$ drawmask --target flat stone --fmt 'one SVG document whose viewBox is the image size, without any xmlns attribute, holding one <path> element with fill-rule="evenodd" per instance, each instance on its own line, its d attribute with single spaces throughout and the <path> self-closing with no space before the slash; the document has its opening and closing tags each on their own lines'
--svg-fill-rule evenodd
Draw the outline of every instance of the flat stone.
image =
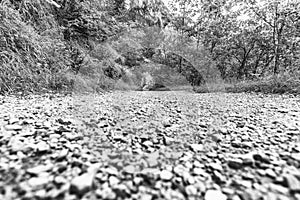
<svg viewBox="0 0 300 200">
<path fill-rule="evenodd" d="M 100 164 L 95 164 L 91 166 L 90 166 L 87 172 L 81 175 L 76 177 L 71 181 L 70 192 L 73 193 L 74 193 L 80 196 L 84 194 L 90 190 L 93 184 L 93 181 Z"/>
<path fill-rule="evenodd" d="M 266 175 L 274 179 L 278 176 L 277 175 L 272 169 L 269 168 L 265 170 Z"/>
<path fill-rule="evenodd" d="M 185 189 L 187 195 L 192 196 L 196 196 L 198 192 L 196 187 L 193 185 L 188 185 Z"/>
<path fill-rule="evenodd" d="M 290 191 L 295 192 L 300 192 L 300 181 L 294 176 L 290 174 L 286 174 L 283 176 L 286 183 L 290 190 Z"/>
<path fill-rule="evenodd" d="M 223 171 L 223 168 L 221 164 L 215 163 L 209 163 L 208 166 L 213 169 L 219 171 Z"/>
<path fill-rule="evenodd" d="M 22 126 L 17 124 L 9 124 L 11 125 L 6 125 L 5 128 L 7 131 L 17 131 L 22 130 Z"/>
<path fill-rule="evenodd" d="M 42 187 L 50 182 L 48 177 L 32 177 L 34 178 L 30 178 L 28 181 L 28 184 L 33 188 L 38 188 Z"/>
<path fill-rule="evenodd" d="M 136 172 L 136 168 L 132 165 L 129 165 L 124 168 L 124 172 L 130 174 L 134 174 Z"/>
<path fill-rule="evenodd" d="M 241 169 L 243 167 L 243 163 L 242 159 L 236 158 L 231 158 L 227 160 L 229 168 L 230 167 L 236 169 Z"/>
<path fill-rule="evenodd" d="M 110 176 L 108 181 L 109 181 L 110 186 L 112 186 L 112 187 L 118 184 L 120 181 L 116 176 Z"/>
<path fill-rule="evenodd" d="M 41 141 L 43 142 L 39 142 L 36 146 L 36 151 L 40 153 L 45 153 L 50 151 L 51 149 L 47 142 Z"/>
<path fill-rule="evenodd" d="M 173 177 L 173 175 L 170 171 L 166 170 L 162 170 L 159 175 L 162 180 L 167 181 L 171 180 Z"/>
<path fill-rule="evenodd" d="M 202 144 L 191 144 L 190 146 L 191 150 L 195 152 L 202 151 L 203 151 L 204 147 Z"/>
<path fill-rule="evenodd" d="M 31 168 L 27 169 L 27 173 L 34 175 L 39 175 L 40 173 L 50 171 L 53 167 L 53 165 L 51 164 L 47 164 L 49 165 L 41 165 Z"/>
<path fill-rule="evenodd" d="M 227 200 L 227 196 L 225 194 L 218 190 L 207 190 L 204 197 L 205 200 Z"/>
</svg>

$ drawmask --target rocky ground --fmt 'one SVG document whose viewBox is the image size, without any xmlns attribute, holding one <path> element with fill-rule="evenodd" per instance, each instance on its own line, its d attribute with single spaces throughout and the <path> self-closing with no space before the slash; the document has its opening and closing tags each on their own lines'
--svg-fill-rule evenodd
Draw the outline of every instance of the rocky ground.
<svg viewBox="0 0 300 200">
<path fill-rule="evenodd" d="M 144 200 L 159 199 L 249 200 L 256 199 L 277 200 L 300 199 L 300 97 L 284 95 L 236 94 L 215 93 L 211 94 L 196 94 L 188 92 L 116 92 L 103 95 L 46 95 L 22 97 L 0 97 L 0 198 L 5 200 L 60 199 L 74 200 L 79 199 L 140 199 Z"/>
</svg>

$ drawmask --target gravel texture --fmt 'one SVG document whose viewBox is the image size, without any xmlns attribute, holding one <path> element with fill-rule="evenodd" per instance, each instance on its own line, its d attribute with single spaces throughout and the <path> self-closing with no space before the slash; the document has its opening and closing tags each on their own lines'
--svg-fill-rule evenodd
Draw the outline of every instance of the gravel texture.
<svg viewBox="0 0 300 200">
<path fill-rule="evenodd" d="M 300 199 L 300 97 L 290 95 L 240 94 L 215 93 L 211 94 L 196 94 L 188 92 L 116 92 L 99 95 L 59 95 L 51 94 L 22 97 L 5 96 L 0 98 L 0 199 L 9 200 L 62 199 L 73 200 L 82 199 L 86 200 L 103 199 L 140 199 L 144 200 L 163 199 L 247 200 L 257 199 L 274 200 Z"/>
</svg>

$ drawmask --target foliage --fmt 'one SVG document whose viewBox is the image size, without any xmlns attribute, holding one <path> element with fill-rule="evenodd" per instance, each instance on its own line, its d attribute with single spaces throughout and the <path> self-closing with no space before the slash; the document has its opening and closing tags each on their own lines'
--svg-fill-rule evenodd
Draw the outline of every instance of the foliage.
<svg viewBox="0 0 300 200">
<path fill-rule="evenodd" d="M 269 0 L 257 1 L 253 0 L 241 1 L 237 0 L 223 1 L 221 0 L 207 1 L 173 0 L 173 6 L 175 14 L 179 9 L 182 11 L 175 15 L 177 20 L 173 21 L 175 28 L 193 37 L 201 43 L 209 50 L 221 73 L 223 78 L 249 78 L 253 75 L 263 75 L 283 73 L 283 72 L 299 70 L 299 52 L 300 48 L 299 43 L 299 26 L 300 22 L 299 13 L 300 4 L 299 1 L 287 1 Z"/>
</svg>

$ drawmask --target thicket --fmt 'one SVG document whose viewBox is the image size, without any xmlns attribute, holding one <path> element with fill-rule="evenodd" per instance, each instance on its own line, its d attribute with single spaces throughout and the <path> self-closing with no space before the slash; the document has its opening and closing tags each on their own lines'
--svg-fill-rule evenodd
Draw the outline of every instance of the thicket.
<svg viewBox="0 0 300 200">
<path fill-rule="evenodd" d="M 88 85 L 95 87 L 94 89 L 107 89 L 110 85 L 111 80 L 104 75 L 102 71 L 108 64 L 94 56 L 96 51 L 99 51 L 99 45 L 108 38 L 119 32 L 122 27 L 113 19 L 113 5 L 108 2 L 95 0 L 89 1 L 85 0 L 81 1 L 63 0 L 36 0 L 24 1 L 2 0 L 0 3 L 0 63 L 1 67 L 0 76 L 0 93 L 22 91 L 40 91 L 46 89 L 64 90 L 79 89 Z M 89 84 L 90 79 L 84 76 L 92 77 L 94 83 Z M 96 71 L 100 71 L 100 73 L 93 73 Z"/>
</svg>

